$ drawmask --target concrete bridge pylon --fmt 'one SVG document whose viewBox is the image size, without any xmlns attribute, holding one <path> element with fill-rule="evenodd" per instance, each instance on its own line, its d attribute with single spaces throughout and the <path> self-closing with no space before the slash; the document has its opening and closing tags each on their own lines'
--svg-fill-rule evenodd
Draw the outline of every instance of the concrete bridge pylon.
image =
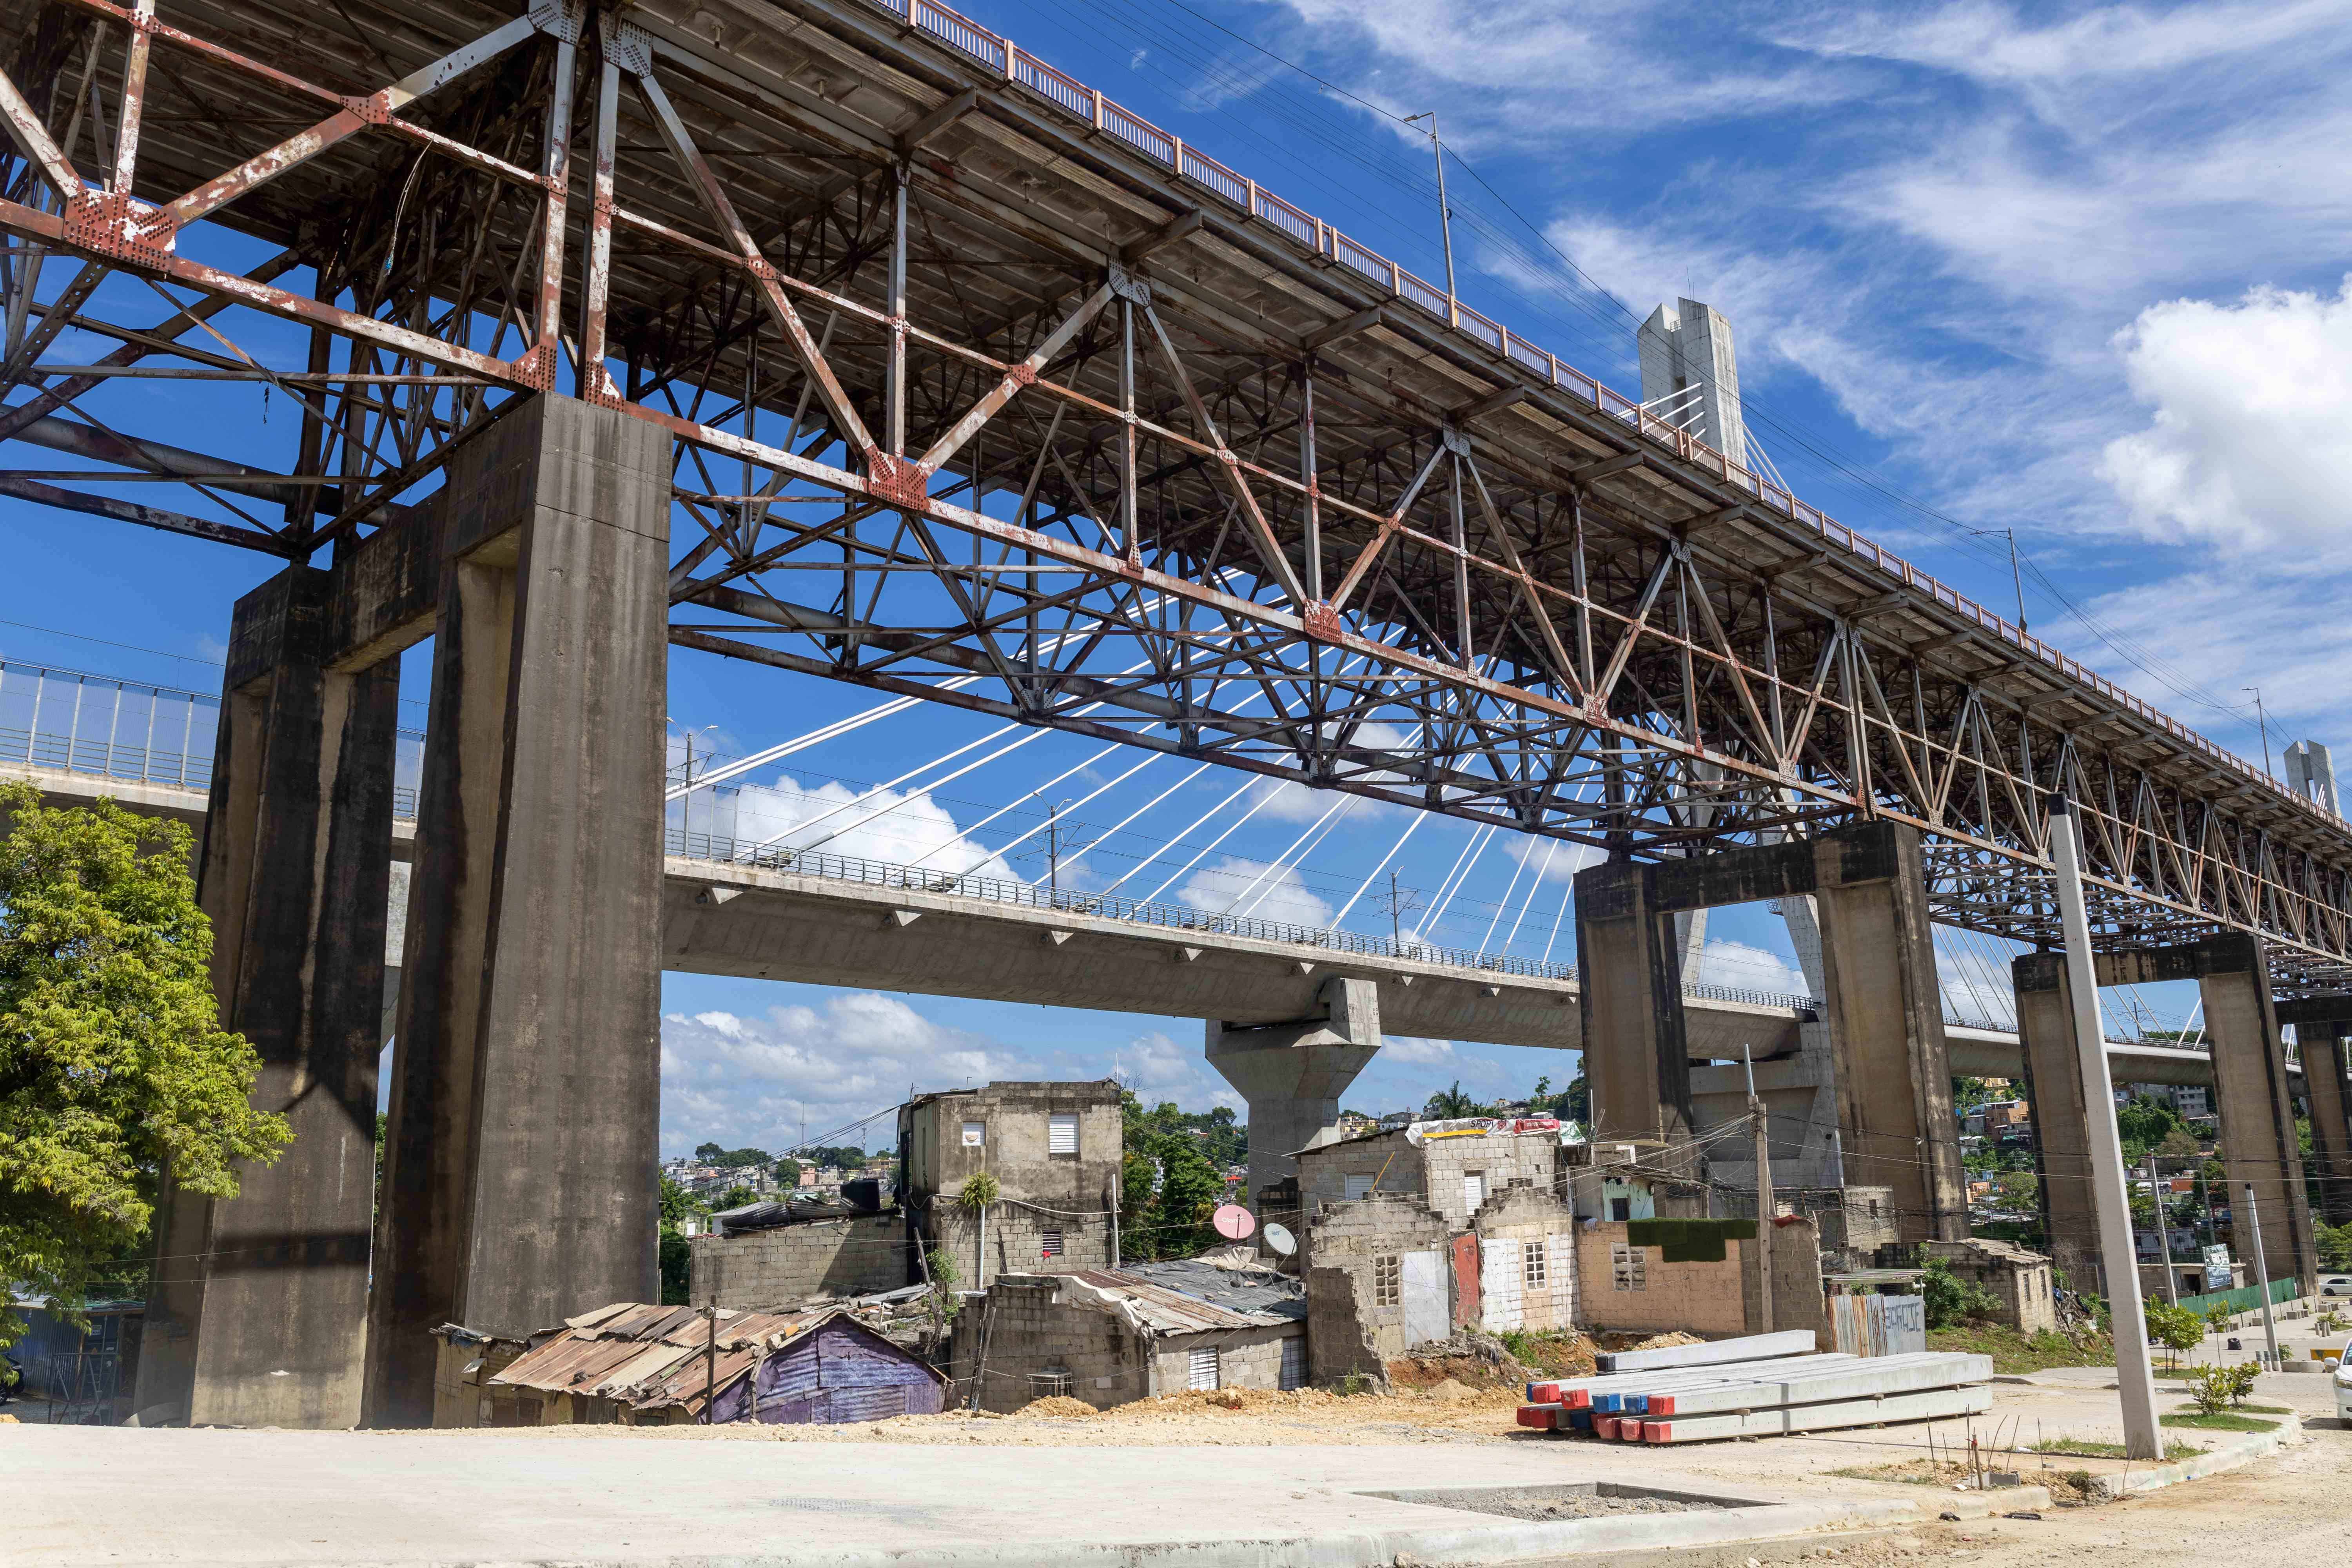
<svg viewBox="0 0 2352 1568">
<path fill-rule="evenodd" d="M 1334 975 L 1318 991 L 1321 1016 L 1292 1023 L 1234 1027 L 1212 1018 L 1206 1025 L 1206 1060 L 1245 1099 L 1250 1133 L 1249 1193 L 1254 1207 L 1262 1189 L 1297 1173 L 1294 1155 L 1320 1131 L 1337 1126 L 1341 1094 L 1376 1054 L 1381 1043 L 1378 986 L 1372 980 Z"/>
</svg>

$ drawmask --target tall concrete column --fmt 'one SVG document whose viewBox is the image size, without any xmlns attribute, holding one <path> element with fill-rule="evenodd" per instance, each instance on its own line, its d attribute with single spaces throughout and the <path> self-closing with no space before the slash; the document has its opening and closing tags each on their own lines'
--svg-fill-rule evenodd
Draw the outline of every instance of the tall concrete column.
<svg viewBox="0 0 2352 1568">
<path fill-rule="evenodd" d="M 2024 1066 L 2022 1093 L 2032 1109 L 2041 1215 L 2054 1266 L 2068 1276 L 2070 1288 L 2105 1292 L 2100 1237 L 2093 1197 L 2089 1125 L 2064 954 L 2046 952 L 2018 955 L 2011 965 Z"/>
<path fill-rule="evenodd" d="M 1340 1095 L 1379 1050 L 1381 1035 L 1377 986 L 1373 981 L 1334 976 L 1323 984 L 1319 997 L 1327 1016 L 1282 1025 L 1231 1028 L 1213 1018 L 1206 1025 L 1206 1059 L 1246 1101 L 1249 1133 L 1249 1196 L 1254 1206 L 1260 1189 L 1297 1173 L 1294 1155 L 1320 1131 L 1338 1124 Z"/>
<path fill-rule="evenodd" d="M 1919 833 L 1906 825 L 1868 821 L 1838 829 L 1813 841 L 1815 899 L 1822 935 L 1823 994 L 1836 1059 L 1843 1162 L 1849 1184 L 1890 1186 L 1905 1239 L 1960 1240 L 1968 1237 L 1967 1203 Z"/>
<path fill-rule="evenodd" d="M 135 1403 L 196 1424 L 319 1428 L 352 1427 L 361 1415 L 397 689 L 396 663 L 356 670 L 328 668 L 322 655 L 330 574 L 297 565 L 245 596 L 236 606 L 200 875 L 200 900 L 214 927 L 212 974 L 224 1026 L 246 1036 L 261 1058 L 252 1103 L 286 1117 L 294 1138 L 273 1164 L 243 1167 L 238 1197 L 223 1201 L 163 1186 Z"/>
<path fill-rule="evenodd" d="M 1658 910 L 1655 868 L 1627 862 L 1606 862 L 1577 872 L 1574 888 L 1584 1062 L 1593 1125 L 1588 1131 L 1592 1142 L 1633 1141 L 1685 1145 L 1692 1132 L 1691 1087 L 1679 952 L 1670 914 Z"/>
<path fill-rule="evenodd" d="M 437 1322 L 520 1337 L 608 1301 L 656 1300 L 659 947 L 669 468 L 667 437 L 649 425 L 562 397 L 541 396 L 510 415 L 452 459 L 426 751 L 404 960 L 365 1405 L 370 1426 L 422 1426 L 431 1420 Z"/>
<path fill-rule="evenodd" d="M 2347 1023 L 2298 1024 L 2305 1095 L 2310 1108 L 2314 1154 L 2319 1178 L 2315 1197 L 2323 1219 L 2330 1225 L 2352 1224 L 2352 1100 L 2345 1079 Z"/>
<path fill-rule="evenodd" d="M 2267 1260 L 2273 1278 L 2294 1277 L 2313 1286 L 2317 1262 L 2280 1032 L 2274 1016 L 2263 942 L 2236 932 L 2199 944 L 2205 955 L 2199 979 L 2213 1068 L 2221 1137 L 2239 1258 L 2252 1258 L 2252 1233 L 2242 1215 L 2245 1185 L 2253 1184 Z"/>
</svg>

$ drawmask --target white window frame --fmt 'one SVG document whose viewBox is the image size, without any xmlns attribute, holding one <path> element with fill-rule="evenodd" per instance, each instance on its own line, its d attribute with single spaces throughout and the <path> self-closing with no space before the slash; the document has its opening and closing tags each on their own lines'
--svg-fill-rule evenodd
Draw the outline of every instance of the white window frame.
<svg viewBox="0 0 2352 1568">
<path fill-rule="evenodd" d="M 961 1147 L 985 1147 L 985 1121 L 978 1120 L 964 1120 L 961 1125 Z"/>
<path fill-rule="evenodd" d="M 1486 1197 L 1486 1171 L 1465 1171 L 1463 1177 L 1463 1187 L 1465 1213 L 1475 1215 L 1483 1205 Z"/>
<path fill-rule="evenodd" d="M 1065 1234 L 1060 1228 L 1046 1228 L 1040 1231 L 1040 1242 L 1041 1257 L 1049 1258 L 1064 1257 L 1065 1252 Z"/>
<path fill-rule="evenodd" d="M 1543 1238 L 1523 1241 L 1522 1247 L 1523 1288 L 1529 1291 L 1546 1289 L 1549 1279 L 1547 1244 Z"/>
<path fill-rule="evenodd" d="M 1221 1387 L 1221 1352 L 1216 1345 L 1191 1347 L 1188 1352 L 1187 1372 L 1188 1375 L 1187 1387 L 1189 1391 L 1213 1391 Z"/>
<path fill-rule="evenodd" d="M 1075 1113 L 1048 1113 L 1047 1154 L 1076 1156 L 1079 1151 L 1079 1117 Z"/>
<path fill-rule="evenodd" d="M 1378 1178 L 1374 1174 L 1350 1173 L 1344 1176 L 1344 1194 L 1347 1200 L 1355 1201 L 1370 1195 Z"/>
</svg>

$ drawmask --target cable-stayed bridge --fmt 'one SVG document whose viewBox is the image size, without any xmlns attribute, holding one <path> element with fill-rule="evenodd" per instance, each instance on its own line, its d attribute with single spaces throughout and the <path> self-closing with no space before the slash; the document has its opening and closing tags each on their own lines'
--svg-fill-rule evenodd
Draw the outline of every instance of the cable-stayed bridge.
<svg viewBox="0 0 2352 1568">
<path fill-rule="evenodd" d="M 64 0 L 8 7 L 0 38 L 5 324 L 0 435 L 67 460 L 0 476 L 17 500 L 283 562 L 232 614 L 204 879 L 227 1022 L 256 1040 L 297 1142 L 233 1203 L 172 1202 L 163 1254 L 239 1262 L 159 1279 L 141 1392 L 206 1420 L 302 1426 L 428 1419 L 436 1322 L 512 1334 L 650 1287 L 658 982 L 681 862 L 708 868 L 698 923 L 865 881 L 664 854 L 666 685 L 671 647 L 1585 848 L 1569 931 L 1598 1134 L 1675 1154 L 1693 1148 L 1707 1014 L 1683 989 L 1685 937 L 1710 907 L 1780 901 L 1821 1016 L 1798 1026 L 1812 1125 L 1835 1127 L 1854 1180 L 1893 1189 L 1906 1235 L 1965 1230 L 1937 924 L 2035 946 L 2011 963 L 2027 1077 L 2080 1089 L 2051 870 L 2057 807 L 2081 822 L 2101 986 L 2196 980 L 2232 1168 L 2300 1272 L 2311 1257 L 2279 1026 L 2294 1008 L 2334 1093 L 2352 945 L 2352 826 L 1750 468 L 1713 396 L 1701 440 L 1681 401 L 1627 398 L 976 20 L 923 0 L 340 0 L 333 26 L 288 0 Z M 1421 984 L 1351 953 L 1287 1019 L 1216 1018 L 1209 1055 L 1267 1127 L 1306 1127 Z M 397 654 L 432 639 L 380 1224 L 367 1203 L 401 733 Z M 2042 1131 L 2052 1234 L 2075 1246 L 2084 1183 L 2076 1120 Z M 140 388 L 162 378 L 207 384 L 210 454 Z M 1445 984 L 1569 988 L 1478 959 Z M 903 888 L 897 942 L 950 923 Z"/>
</svg>

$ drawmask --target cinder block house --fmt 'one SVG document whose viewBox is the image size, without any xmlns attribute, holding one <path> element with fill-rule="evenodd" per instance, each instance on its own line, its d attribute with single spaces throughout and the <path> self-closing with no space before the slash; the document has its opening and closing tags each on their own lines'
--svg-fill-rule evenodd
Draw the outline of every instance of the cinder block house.
<svg viewBox="0 0 2352 1568">
<path fill-rule="evenodd" d="M 980 1409 L 1012 1412 L 1042 1396 L 1066 1395 L 1100 1408 L 1189 1389 L 1250 1388 L 1275 1390 L 1303 1386 L 1308 1378 L 1306 1293 L 1298 1281 L 1269 1268 L 1192 1259 L 1055 1274 L 1002 1274 L 985 1293 L 967 1297 L 958 1315 L 947 1358 L 958 1397 L 970 1401 L 976 1385 Z"/>
<path fill-rule="evenodd" d="M 1118 1082 L 1003 1082 L 971 1089 L 918 1095 L 898 1112 L 899 1196 L 915 1235 L 947 1252 L 967 1289 L 983 1289 L 1003 1273 L 1049 1274 L 1112 1267 L 1123 1133 Z M 956 1205 L 966 1179 L 983 1171 L 996 1178 L 1000 1196 L 982 1216 Z"/>
</svg>

